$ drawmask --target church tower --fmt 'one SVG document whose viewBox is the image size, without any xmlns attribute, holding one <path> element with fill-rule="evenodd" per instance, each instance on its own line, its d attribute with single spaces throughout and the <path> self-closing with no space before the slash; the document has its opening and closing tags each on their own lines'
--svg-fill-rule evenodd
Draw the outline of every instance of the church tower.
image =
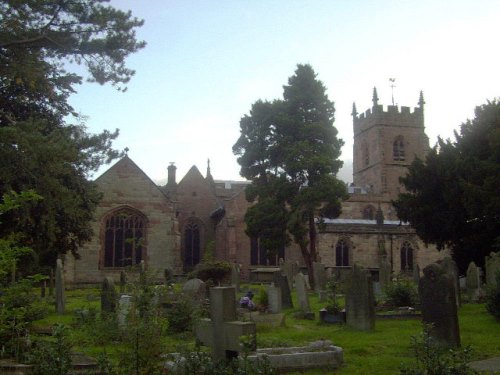
<svg viewBox="0 0 500 375">
<path fill-rule="evenodd" d="M 429 139 L 425 133 L 424 122 L 424 99 L 421 91 L 418 106 L 411 112 L 409 107 L 402 106 L 400 110 L 396 105 L 389 105 L 386 112 L 382 105 L 378 104 L 378 97 L 376 87 L 373 91 L 373 106 L 365 112 L 358 115 L 355 104 L 352 111 L 354 136 L 353 155 L 353 184 L 371 193 L 387 195 L 389 199 L 396 199 L 402 188 L 399 182 L 399 177 L 405 175 L 407 168 L 417 157 L 423 159 L 429 148 Z"/>
</svg>

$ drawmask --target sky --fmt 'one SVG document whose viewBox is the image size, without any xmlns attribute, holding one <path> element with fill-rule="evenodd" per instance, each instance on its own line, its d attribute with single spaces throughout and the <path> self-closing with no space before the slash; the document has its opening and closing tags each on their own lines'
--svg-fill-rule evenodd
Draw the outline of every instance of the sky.
<svg viewBox="0 0 500 375">
<path fill-rule="evenodd" d="M 205 176 L 208 158 L 214 179 L 242 180 L 232 147 L 239 137 L 239 122 L 255 101 L 282 98 L 283 88 L 299 64 L 310 64 L 326 87 L 328 96 L 335 104 L 335 126 L 345 143 L 341 158 L 345 164 L 338 176 L 347 182 L 352 181 L 352 103 L 361 113 L 371 107 L 373 86 L 378 88 L 379 104 L 391 105 L 393 93 L 395 105 L 417 107 L 420 90 L 424 92 L 426 132 L 433 147 L 438 137 L 451 138 L 462 122 L 474 117 L 474 107 L 500 96 L 500 56 L 499 39 L 500 1 L 377 0 L 111 0 L 110 4 L 145 20 L 144 26 L 136 31 L 138 38 L 147 41 L 147 47 L 128 58 L 128 66 L 137 71 L 124 94 L 111 87 L 85 82 L 69 100 L 76 110 L 87 117 L 86 125 L 91 133 L 120 128 L 120 135 L 113 145 L 118 149 L 129 149 L 128 154 L 148 176 L 158 183 L 165 182 L 169 163 L 176 162 L 178 182 L 194 164 Z M 97 177 L 110 166 L 105 166 L 92 177 Z M 395 78 L 395 87 L 391 88 L 389 78 Z"/>
</svg>

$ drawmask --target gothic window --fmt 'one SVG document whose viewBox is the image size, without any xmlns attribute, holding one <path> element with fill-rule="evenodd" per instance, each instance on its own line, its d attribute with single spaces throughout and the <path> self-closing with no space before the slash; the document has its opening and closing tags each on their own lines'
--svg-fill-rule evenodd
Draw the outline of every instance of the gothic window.
<svg viewBox="0 0 500 375">
<path fill-rule="evenodd" d="M 410 243 L 406 241 L 402 244 L 400 251 L 401 267 L 402 272 L 403 271 L 408 271 L 413 269 L 413 249 Z"/>
<path fill-rule="evenodd" d="M 398 136 L 395 140 L 393 144 L 393 160 L 396 161 L 404 161 L 405 159 L 405 154 L 404 139 L 402 136 Z"/>
<path fill-rule="evenodd" d="M 103 261 L 104 267 L 124 267 L 139 264 L 143 258 L 145 249 L 144 244 L 146 229 L 146 221 L 143 215 L 131 209 L 124 208 L 107 217 L 105 222 L 104 243 L 104 257 Z"/>
<path fill-rule="evenodd" d="M 363 164 L 365 167 L 369 165 L 370 162 L 369 157 L 369 151 L 368 146 L 366 142 L 363 142 L 362 147 L 362 154 Z"/>
<path fill-rule="evenodd" d="M 273 255 L 262 246 L 261 245 L 258 237 L 252 236 L 250 239 L 251 261 L 251 265 L 255 265 L 274 266 L 279 264 L 279 259 L 285 259 L 285 248 L 281 247 L 278 251 L 278 253 Z"/>
<path fill-rule="evenodd" d="M 349 247 L 347 241 L 344 239 L 340 239 L 337 243 L 335 248 L 336 266 L 349 266 Z"/>
<path fill-rule="evenodd" d="M 190 222 L 185 226 L 184 233 L 184 263 L 185 269 L 190 269 L 196 265 L 200 262 L 200 253 L 201 243 L 200 226 L 196 223 Z"/>
<path fill-rule="evenodd" d="M 366 220 L 375 220 L 375 207 L 371 205 L 368 205 L 363 208 L 362 214 L 362 218 Z"/>
</svg>

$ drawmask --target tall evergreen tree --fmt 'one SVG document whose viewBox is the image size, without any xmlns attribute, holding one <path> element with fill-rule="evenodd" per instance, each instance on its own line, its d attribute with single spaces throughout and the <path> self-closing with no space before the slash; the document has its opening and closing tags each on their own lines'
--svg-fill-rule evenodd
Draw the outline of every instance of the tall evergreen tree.
<svg viewBox="0 0 500 375">
<path fill-rule="evenodd" d="M 312 263 L 318 259 L 316 247 L 317 235 L 316 230 L 317 224 L 321 225 L 324 218 L 332 218 L 340 215 L 341 199 L 346 197 L 346 189 L 344 183 L 337 179 L 336 175 L 342 164 L 339 158 L 343 142 L 337 136 L 337 129 L 333 126 L 334 118 L 334 105 L 328 98 L 324 84 L 316 78 L 316 74 L 310 65 L 298 65 L 295 73 L 284 87 L 283 99 L 270 102 L 259 101 L 253 104 L 250 114 L 243 117 L 240 122 L 241 134 L 232 151 L 238 156 L 242 176 L 252 181 L 247 191 L 247 199 L 256 204 L 246 213 L 247 234 L 260 237 L 265 246 L 275 246 L 269 252 L 275 252 L 278 247 L 288 243 L 291 235 L 299 246 L 310 275 L 312 275 Z M 273 231 L 267 230 L 272 223 Z"/>
<path fill-rule="evenodd" d="M 496 100 L 476 108 L 475 118 L 462 124 L 459 133 L 455 133 L 455 142 L 439 139 L 438 143 L 426 157 L 425 161 L 417 160 L 410 166 L 408 174 L 401 180 L 407 191 L 399 196 L 398 200 L 394 203 L 400 218 L 410 222 L 422 239 L 428 243 L 434 243 L 441 249 L 447 246 L 451 248 L 453 255 L 461 270 L 465 271 L 469 262 L 474 261 L 478 264 L 484 264 L 484 257 L 492 251 L 497 251 L 500 247 L 500 102 Z"/>
</svg>

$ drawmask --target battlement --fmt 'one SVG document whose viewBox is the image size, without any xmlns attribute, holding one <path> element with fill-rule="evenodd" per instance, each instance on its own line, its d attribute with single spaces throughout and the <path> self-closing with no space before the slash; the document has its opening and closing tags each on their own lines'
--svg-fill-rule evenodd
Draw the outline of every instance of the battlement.
<svg viewBox="0 0 500 375">
<path fill-rule="evenodd" d="M 363 120 L 373 116 L 391 114 L 398 114 L 404 116 L 421 116 L 423 111 L 421 107 L 414 107 L 412 113 L 410 107 L 402 105 L 400 109 L 398 106 L 388 105 L 386 112 L 383 105 L 376 105 L 362 113 L 354 116 L 354 120 Z"/>
</svg>

